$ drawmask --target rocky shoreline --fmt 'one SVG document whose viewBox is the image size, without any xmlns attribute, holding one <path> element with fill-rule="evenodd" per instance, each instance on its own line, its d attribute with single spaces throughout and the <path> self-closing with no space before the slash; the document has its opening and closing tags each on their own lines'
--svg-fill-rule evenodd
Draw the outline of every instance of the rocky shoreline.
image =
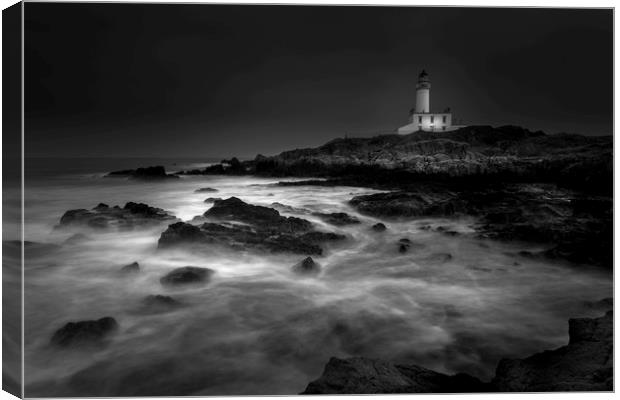
<svg viewBox="0 0 620 400">
<path fill-rule="evenodd" d="M 316 380 L 309 383 L 307 387 L 301 394 L 365 394 L 503 392 L 598 391 L 613 391 L 613 311 L 609 310 L 605 315 L 598 318 L 578 318 L 569 320 L 569 343 L 554 350 L 548 350 L 523 359 L 502 359 L 498 364 L 494 378 L 489 382 L 483 382 L 477 378 L 463 373 L 447 375 L 415 365 L 399 365 L 385 361 L 356 357 L 347 359 L 331 358 L 325 367 L 322 375 Z"/>
</svg>

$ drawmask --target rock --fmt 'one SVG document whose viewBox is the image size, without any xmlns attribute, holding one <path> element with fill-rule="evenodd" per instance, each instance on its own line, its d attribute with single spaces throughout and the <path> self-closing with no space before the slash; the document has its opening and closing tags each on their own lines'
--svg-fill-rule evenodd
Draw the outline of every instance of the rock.
<svg viewBox="0 0 620 400">
<path fill-rule="evenodd" d="M 334 233 L 314 231 L 313 226 L 309 221 L 294 217 L 282 217 L 277 210 L 266 207 L 250 205 L 236 198 L 231 198 L 215 202 L 212 208 L 205 212 L 203 218 L 219 223 L 205 222 L 199 225 L 193 225 L 185 223 L 176 223 L 171 225 L 161 235 L 158 244 L 159 249 L 163 249 L 179 246 L 191 246 L 199 249 L 203 245 L 219 245 L 228 247 L 238 250 L 246 249 L 273 252 L 277 253 L 282 252 L 310 255 L 321 255 L 323 250 L 320 244 L 341 240 L 346 237 Z M 203 222 L 194 218 L 195 223 Z"/>
<path fill-rule="evenodd" d="M 150 295 L 145 297 L 142 301 L 142 311 L 148 313 L 163 313 L 173 311 L 181 307 L 182 307 L 182 303 L 169 296 L 161 295 Z"/>
<path fill-rule="evenodd" d="M 94 320 L 74 322 L 69 322 L 62 328 L 55 332 L 51 339 L 51 344 L 55 346 L 62 347 L 90 345 L 99 345 L 103 344 L 105 339 L 118 330 L 119 326 L 115 319 L 111 317 L 105 317 L 98 320 Z"/>
<path fill-rule="evenodd" d="M 384 232 L 387 228 L 385 224 L 381 223 L 377 223 L 372 226 L 372 230 L 376 232 Z"/>
<path fill-rule="evenodd" d="M 145 204 L 141 203 L 128 202 L 123 208 L 117 206 L 109 207 L 101 204 L 91 210 L 81 209 L 70 210 L 64 213 L 57 228 L 88 228 L 97 230 L 110 229 L 115 229 L 124 230 L 151 226 L 167 222 L 169 223 L 177 220 L 174 216 L 162 209 L 149 206 Z"/>
<path fill-rule="evenodd" d="M 597 318 L 581 318 L 569 320 L 569 344 L 557 349 L 536 354 L 527 358 L 514 360 L 504 359 L 499 362 L 493 383 L 499 391 L 539 392 L 554 391 L 613 391 L 613 320 L 612 311 L 608 311 L 604 316 Z"/>
<path fill-rule="evenodd" d="M 371 394 L 394 393 L 443 393 L 484 392 L 489 391 L 488 385 L 471 376 L 464 374 L 460 374 L 449 376 L 415 365 L 396 365 L 388 362 L 358 357 L 346 359 L 340 359 L 332 357 L 327 364 L 320 378 L 310 383 L 302 394 Z"/>
<path fill-rule="evenodd" d="M 253 205 L 246 203 L 236 197 L 232 197 L 227 199 L 219 201 L 215 201 L 213 206 L 202 215 L 205 217 L 211 219 L 243 222 L 252 225 L 257 229 L 291 233 L 297 233 L 311 230 L 312 224 L 306 220 L 294 217 L 282 217 L 277 210 L 266 207 Z"/>
<path fill-rule="evenodd" d="M 492 392 L 607 391 L 613 391 L 613 311 L 608 311 L 604 316 L 597 318 L 581 318 L 569 320 L 569 344 L 556 349 L 542 352 L 524 359 L 511 360 L 503 359 L 498 364 L 495 377 L 488 383 L 482 382 L 476 378 L 466 374 L 446 375 L 415 365 L 399 365 L 383 361 L 357 357 L 346 359 L 330 358 L 320 378 L 310 383 L 302 394 L 373 394 L 406 393 Z"/>
<path fill-rule="evenodd" d="M 137 262 L 133 262 L 133 263 L 123 266 L 120 271 L 123 273 L 138 273 L 140 270 L 139 264 Z"/>
<path fill-rule="evenodd" d="M 204 200 L 205 203 L 213 203 L 213 202 L 222 200 L 222 198 L 210 197 Z"/>
<path fill-rule="evenodd" d="M 314 213 L 313 215 L 320 217 L 324 221 L 332 225 L 339 226 L 349 225 L 354 224 L 358 224 L 361 222 L 355 217 L 351 216 L 346 213 L 341 212 L 337 213 Z"/>
<path fill-rule="evenodd" d="M 207 187 L 205 188 L 200 188 L 194 191 L 194 193 L 212 193 L 219 192 L 219 190 L 214 188 Z"/>
<path fill-rule="evenodd" d="M 398 243 L 398 249 L 400 253 L 406 253 L 409 249 L 411 247 L 411 243 L 410 239 L 406 238 L 401 238 Z"/>
<path fill-rule="evenodd" d="M 208 268 L 188 266 L 185 267 L 177 268 L 170 272 L 160 279 L 160 283 L 165 286 L 183 285 L 192 284 L 204 284 L 208 283 L 209 279 L 213 275 L 214 271 Z"/>
<path fill-rule="evenodd" d="M 132 179 L 145 180 L 174 179 L 178 179 L 179 177 L 173 174 L 167 174 L 163 166 L 152 166 L 142 168 L 114 171 L 109 173 L 104 177 L 127 177 Z"/>
<path fill-rule="evenodd" d="M 292 269 L 295 272 L 301 274 L 318 274 L 321 268 L 319 264 L 314 261 L 311 257 L 308 257 L 293 266 Z"/>
</svg>

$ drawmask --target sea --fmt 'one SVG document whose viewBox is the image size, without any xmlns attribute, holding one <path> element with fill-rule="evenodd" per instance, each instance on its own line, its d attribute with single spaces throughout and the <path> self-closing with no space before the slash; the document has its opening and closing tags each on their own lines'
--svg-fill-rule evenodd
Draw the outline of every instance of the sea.
<svg viewBox="0 0 620 400">
<path fill-rule="evenodd" d="M 280 186 L 278 181 L 294 181 L 300 178 L 266 178 L 247 176 L 188 176 L 156 182 L 103 177 L 109 171 L 163 164 L 169 172 L 206 167 L 219 159 L 78 158 L 67 159 L 35 158 L 25 159 L 24 240 L 61 246 L 49 254 L 26 254 L 24 291 L 25 393 L 27 397 L 68 396 L 163 395 L 286 395 L 301 393 L 309 382 L 319 377 L 330 358 L 364 357 L 404 364 L 414 364 L 448 374 L 464 372 L 489 381 L 501 358 L 520 358 L 568 344 L 568 318 L 603 315 L 592 303 L 612 295 L 612 272 L 585 265 L 576 265 L 522 255 L 544 249 L 543 245 L 482 239 L 474 232 L 474 218 L 423 218 L 383 220 L 359 214 L 348 202 L 354 196 L 380 192 L 370 188 L 347 186 Z M 328 246 L 322 256 L 313 257 L 322 269 L 317 276 L 300 276 L 291 269 L 303 256 L 291 254 L 267 254 L 249 250 L 205 248 L 201 253 L 157 250 L 157 240 L 166 226 L 123 232 L 88 233 L 89 240 L 78 246 L 62 247 L 73 232 L 55 229 L 66 210 L 95 207 L 99 203 L 122 206 L 131 201 L 165 209 L 186 222 L 212 207 L 204 198 L 234 196 L 252 204 L 279 208 L 282 215 L 308 219 L 320 230 L 346 235 L 347 240 Z M 120 328 L 106 347 L 82 349 L 59 349 L 49 343 L 54 332 L 69 322 L 99 319 L 108 316 L 115 318 Z M 158 280 L 169 271 L 182 266 L 208 267 L 216 272 L 209 283 L 203 287 L 166 288 Z M 20 189 L 4 189 L 5 215 L 6 232 L 19 232 Z M 169 295 L 184 305 L 173 311 L 155 314 L 142 312 L 141 302 L 147 295 Z M 345 212 L 360 219 L 360 224 L 333 227 L 313 214 L 318 213 Z M 132 277 L 118 273 L 121 266 L 138 261 L 141 271 Z M 397 242 L 404 237 L 413 242 L 409 251 L 400 253 Z M 388 229 L 377 233 L 370 227 L 382 221 Z M 202 187 L 216 188 L 218 193 L 195 193 Z M 440 227 L 460 233 L 450 236 L 435 229 Z M 4 235 L 3 241 L 20 239 Z"/>
</svg>

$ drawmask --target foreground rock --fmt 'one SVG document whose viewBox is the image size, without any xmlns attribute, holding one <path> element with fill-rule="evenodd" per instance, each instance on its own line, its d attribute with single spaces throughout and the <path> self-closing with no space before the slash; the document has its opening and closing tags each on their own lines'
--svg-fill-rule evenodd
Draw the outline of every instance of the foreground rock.
<svg viewBox="0 0 620 400">
<path fill-rule="evenodd" d="M 569 320 L 569 344 L 554 350 L 542 352 L 521 360 L 501 360 L 498 365 L 494 379 L 488 383 L 482 382 L 476 378 L 465 374 L 446 375 L 414 365 L 398 365 L 383 361 L 363 358 L 352 358 L 344 360 L 336 358 L 330 359 L 321 377 L 310 383 L 302 394 L 362 394 L 395 393 L 433 393 L 498 391 L 503 392 L 513 391 L 524 392 L 559 391 L 613 391 L 613 322 L 612 311 L 608 311 L 604 316 L 597 318 L 581 318 Z"/>
<path fill-rule="evenodd" d="M 178 219 L 163 209 L 148 206 L 148 204 L 129 202 L 122 208 L 118 206 L 111 207 L 102 203 L 90 210 L 82 209 L 68 210 L 61 218 L 58 227 L 63 228 L 77 227 L 97 229 L 108 229 L 112 228 L 124 230 L 157 225 L 163 223 L 170 223 Z"/>
<path fill-rule="evenodd" d="M 114 171 L 109 173 L 104 177 L 125 177 L 133 179 L 142 180 L 150 180 L 173 179 L 178 179 L 179 176 L 172 174 L 167 174 L 163 166 L 151 166 L 148 167 L 133 169 Z"/>
<path fill-rule="evenodd" d="M 548 249 L 541 256 L 564 259 L 575 263 L 592 264 L 611 268 L 613 261 L 612 244 L 613 226 L 612 211 L 613 203 L 610 197 L 595 195 L 587 195 L 550 184 L 522 184 L 449 186 L 438 184 L 420 184 L 407 190 L 354 197 L 350 202 L 359 212 L 375 217 L 391 218 L 438 217 L 474 216 L 478 220 L 474 228 L 482 237 L 510 241 L 525 241 L 548 245 Z M 448 235 L 458 235 L 453 231 L 444 231 Z"/>
<path fill-rule="evenodd" d="M 555 350 L 542 352 L 524 359 L 516 360 L 505 359 L 500 361 L 493 382 L 498 391 L 526 391 L 531 392 L 554 391 L 613 391 L 613 320 L 612 311 L 608 311 L 605 316 L 595 319 L 587 318 L 569 319 L 569 344 Z"/>
<path fill-rule="evenodd" d="M 293 266 L 292 269 L 294 272 L 303 275 L 315 275 L 319 273 L 321 269 L 320 265 L 313 260 L 312 257 L 308 257 Z"/>
<path fill-rule="evenodd" d="M 184 267 L 178 268 L 170 272 L 160 279 L 160 283 L 165 286 L 171 286 L 195 284 L 204 284 L 208 283 L 209 279 L 213 275 L 214 271 L 208 268 L 188 266 Z"/>
<path fill-rule="evenodd" d="M 69 322 L 62 328 L 55 332 L 51 339 L 51 344 L 60 347 L 96 345 L 101 345 L 105 343 L 105 339 L 118 330 L 118 324 L 114 318 L 109 317 L 105 317 L 98 320 L 94 320 L 74 322 Z"/>
<path fill-rule="evenodd" d="M 393 393 L 447 393 L 470 392 L 484 392 L 489 390 L 488 384 L 484 384 L 476 378 L 465 374 L 459 374 L 451 376 L 443 374 L 421 367 L 413 365 L 396 365 L 383 361 L 364 358 L 352 358 L 344 360 L 336 358 L 331 358 L 326 366 L 322 376 L 318 379 L 310 383 L 302 394 L 370 394 Z"/>
<path fill-rule="evenodd" d="M 280 253 L 285 252 L 308 255 L 321 255 L 323 251 L 322 244 L 342 240 L 346 237 L 334 233 L 315 231 L 312 224 L 306 220 L 294 217 L 282 217 L 278 211 L 270 208 L 248 204 L 234 197 L 228 199 L 215 201 L 213 207 L 203 214 L 205 218 L 219 223 L 207 222 L 197 225 L 193 225 L 181 222 L 170 225 L 161 235 L 158 244 L 159 249 L 165 249 L 180 246 L 190 246 L 199 248 L 204 245 L 220 245 L 239 250 L 247 249 Z"/>
</svg>

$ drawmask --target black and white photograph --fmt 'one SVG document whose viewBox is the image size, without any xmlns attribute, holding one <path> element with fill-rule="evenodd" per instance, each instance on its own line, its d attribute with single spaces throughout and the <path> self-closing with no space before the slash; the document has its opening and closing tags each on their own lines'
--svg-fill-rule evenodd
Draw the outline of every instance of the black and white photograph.
<svg viewBox="0 0 620 400">
<path fill-rule="evenodd" d="M 3 375 L 3 390 L 21 398 L 170 396 L 349 395 L 477 393 L 610 392 L 614 390 L 613 314 L 614 294 L 614 9 L 610 7 L 525 7 L 390 5 L 101 2 L 25 2 L 3 10 Z"/>
</svg>

